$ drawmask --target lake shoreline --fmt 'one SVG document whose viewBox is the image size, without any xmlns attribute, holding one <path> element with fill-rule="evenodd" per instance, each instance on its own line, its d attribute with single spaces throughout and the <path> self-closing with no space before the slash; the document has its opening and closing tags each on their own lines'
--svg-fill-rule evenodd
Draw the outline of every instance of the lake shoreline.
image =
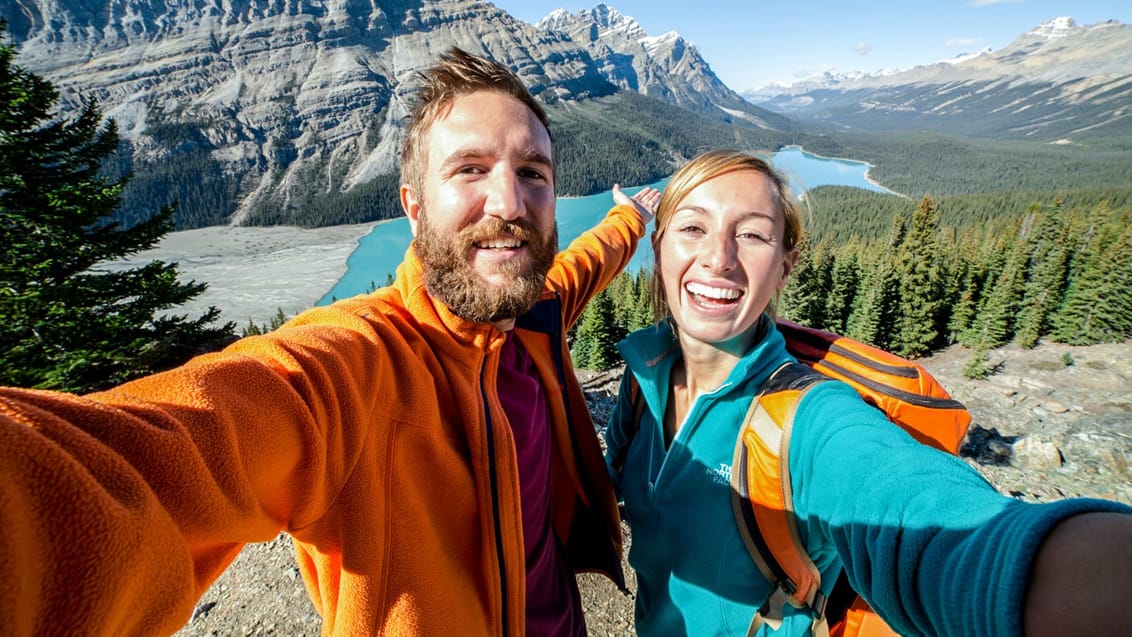
<svg viewBox="0 0 1132 637">
<path fill-rule="evenodd" d="M 856 163 L 866 166 L 863 176 L 864 180 L 871 185 L 890 194 L 902 197 L 907 199 L 908 196 L 890 189 L 874 179 L 870 175 L 870 169 L 876 166 L 869 162 L 850 158 L 830 157 L 824 156 L 805 150 L 803 146 L 795 144 L 790 144 L 782 147 L 780 150 L 796 149 L 803 154 L 818 158 L 825 160 L 849 163 Z"/>
</svg>

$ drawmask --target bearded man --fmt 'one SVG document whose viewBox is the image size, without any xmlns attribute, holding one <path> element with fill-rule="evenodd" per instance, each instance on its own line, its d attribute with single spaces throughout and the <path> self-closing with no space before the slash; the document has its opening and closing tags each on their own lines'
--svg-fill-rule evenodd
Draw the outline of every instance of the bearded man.
<svg viewBox="0 0 1132 637">
<path fill-rule="evenodd" d="M 546 114 L 516 76 L 502 65 L 453 49 L 424 73 L 402 153 L 401 200 L 415 236 L 392 286 L 304 313 L 271 334 L 248 338 L 175 369 L 86 396 L 17 389 L 0 389 L 0 516 L 5 528 L 0 556 L 0 623 L 11 636 L 77 631 L 100 635 L 172 633 L 189 619 L 194 603 L 248 542 L 268 541 L 285 529 L 295 540 L 298 564 L 327 635 L 585 635 L 575 572 L 600 571 L 624 588 L 617 509 L 590 417 L 570 362 L 564 334 L 586 305 L 628 262 L 660 196 L 650 188 L 631 199 L 615 189 L 616 205 L 603 221 L 556 255 L 555 160 Z"/>
</svg>

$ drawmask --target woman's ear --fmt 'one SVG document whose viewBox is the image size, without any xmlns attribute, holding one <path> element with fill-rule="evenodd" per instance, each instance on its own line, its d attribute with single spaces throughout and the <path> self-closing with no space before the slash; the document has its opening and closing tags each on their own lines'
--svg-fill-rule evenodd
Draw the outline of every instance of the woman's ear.
<svg viewBox="0 0 1132 637">
<path fill-rule="evenodd" d="M 407 184 L 401 184 L 400 189 L 400 198 L 402 207 L 409 221 L 410 227 L 413 237 L 417 236 L 418 221 L 422 206 L 416 194 L 411 186 Z"/>
<path fill-rule="evenodd" d="M 783 256 L 782 269 L 782 274 L 775 290 L 781 291 L 784 289 L 788 281 L 789 276 L 795 265 L 799 255 L 799 249 L 795 247 Z"/>
</svg>

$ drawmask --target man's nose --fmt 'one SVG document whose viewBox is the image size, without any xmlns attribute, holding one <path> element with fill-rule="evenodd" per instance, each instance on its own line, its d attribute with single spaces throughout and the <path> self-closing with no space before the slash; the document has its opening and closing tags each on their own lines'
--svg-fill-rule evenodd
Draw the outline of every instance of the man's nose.
<svg viewBox="0 0 1132 637">
<path fill-rule="evenodd" d="M 508 171 L 498 171 L 487 180 L 484 204 L 484 213 L 505 220 L 512 220 L 524 215 L 525 209 L 519 177 Z"/>
</svg>

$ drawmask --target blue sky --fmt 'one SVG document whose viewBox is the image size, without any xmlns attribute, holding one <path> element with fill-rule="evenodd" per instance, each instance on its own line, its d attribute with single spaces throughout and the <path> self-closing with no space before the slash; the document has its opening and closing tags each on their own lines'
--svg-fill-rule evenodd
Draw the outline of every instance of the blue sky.
<svg viewBox="0 0 1132 637">
<path fill-rule="evenodd" d="M 637 20 L 648 34 L 655 36 L 674 30 L 693 42 L 715 72 L 732 90 L 741 91 L 774 82 L 789 83 L 821 71 L 907 69 L 987 48 L 1002 49 L 1018 36 L 1055 17 L 1070 16 L 1081 26 L 1113 19 L 1132 25 L 1132 2 L 1121 0 L 878 0 L 863 2 L 800 0 L 761 2 L 749 0 L 702 0 L 691 2 L 660 0 L 606 0 L 607 5 Z M 519 20 L 533 23 L 558 7 L 573 13 L 596 6 L 598 0 L 490 0 Z"/>
</svg>

